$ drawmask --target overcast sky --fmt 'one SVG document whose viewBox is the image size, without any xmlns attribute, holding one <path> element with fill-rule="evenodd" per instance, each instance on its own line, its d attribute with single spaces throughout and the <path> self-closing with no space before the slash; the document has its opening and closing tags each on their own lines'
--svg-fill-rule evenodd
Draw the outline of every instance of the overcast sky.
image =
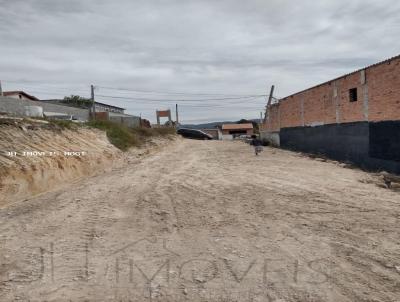
<svg viewBox="0 0 400 302">
<path fill-rule="evenodd" d="M 268 94 L 271 83 L 276 85 L 276 96 L 281 97 L 384 59 L 400 54 L 400 2 L 385 0 L 318 0 L 291 1 L 287 0 L 112 0 L 0 0 L 0 78 L 3 82 L 3 90 L 24 90 L 40 98 L 61 98 L 65 95 L 76 94 L 89 97 L 91 84 L 97 85 L 96 95 L 118 96 L 125 99 L 95 96 L 97 100 L 125 107 L 128 113 L 140 115 L 154 121 L 156 109 L 173 108 L 176 100 L 180 100 L 180 116 L 185 123 L 246 118 L 258 118 L 266 103 L 262 97 L 256 98 L 225 100 L 223 95 L 253 95 Z M 145 91 L 141 92 L 105 89 L 100 86 Z M 196 96 L 180 94 L 161 94 L 165 92 L 200 94 Z"/>
</svg>

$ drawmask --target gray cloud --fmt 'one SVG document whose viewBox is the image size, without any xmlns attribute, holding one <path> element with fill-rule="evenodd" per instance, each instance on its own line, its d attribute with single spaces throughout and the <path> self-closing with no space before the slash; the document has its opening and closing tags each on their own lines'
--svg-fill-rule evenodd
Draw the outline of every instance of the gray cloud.
<svg viewBox="0 0 400 302">
<path fill-rule="evenodd" d="M 397 54 L 399 50 L 397 39 L 400 32 L 400 3 L 387 0 L 378 1 L 308 0 L 295 3 L 287 0 L 255 0 L 249 1 L 227 0 L 168 1 L 122 0 L 109 1 L 103 0 L 0 0 L 0 76 L 6 89 L 23 89 L 42 98 L 61 97 L 65 94 L 79 93 L 89 95 L 89 84 L 112 87 L 126 87 L 139 90 L 172 91 L 229 94 L 265 94 L 271 84 L 276 84 L 278 97 L 286 95 Z M 182 118 L 188 121 L 221 119 L 256 118 L 265 105 L 263 98 L 231 104 L 213 101 L 205 102 L 199 107 L 182 105 Z M 172 107 L 177 96 L 166 96 L 100 89 L 95 93 L 128 97 L 172 98 L 170 103 L 98 98 L 126 107 L 130 113 L 143 115 L 154 120 L 154 112 L 156 108 Z"/>
</svg>

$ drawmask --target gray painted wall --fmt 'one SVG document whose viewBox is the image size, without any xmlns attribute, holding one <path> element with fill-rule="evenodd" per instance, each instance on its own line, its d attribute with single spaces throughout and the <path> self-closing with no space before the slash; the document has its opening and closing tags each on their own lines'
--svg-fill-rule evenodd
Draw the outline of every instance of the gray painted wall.
<svg viewBox="0 0 400 302">
<path fill-rule="evenodd" d="M 25 116 L 25 106 L 41 106 L 44 112 L 57 112 L 66 114 L 71 115 L 80 120 L 85 121 L 89 120 L 89 109 L 84 109 L 72 107 L 50 103 L 38 101 L 23 100 L 5 97 L 0 97 L 0 112 L 4 112 L 10 114 L 18 116 Z"/>
<path fill-rule="evenodd" d="M 136 116 L 129 115 L 116 113 L 110 112 L 108 112 L 108 116 L 109 120 L 113 122 L 122 124 L 132 128 L 139 127 L 140 127 L 140 117 Z"/>
<path fill-rule="evenodd" d="M 260 136 L 261 140 L 264 140 L 268 142 L 273 146 L 279 147 L 280 145 L 280 135 L 279 131 L 277 132 L 264 131 L 260 131 Z"/>
<path fill-rule="evenodd" d="M 341 161 L 348 161 L 360 167 L 368 170 L 381 171 L 387 171 L 393 173 L 400 174 L 400 157 L 398 156 L 400 148 L 400 143 L 398 142 L 400 138 L 400 121 L 389 121 L 377 123 L 362 122 L 335 124 L 313 127 L 304 127 L 282 128 L 280 132 L 280 143 L 282 148 L 308 153 L 324 155 L 330 158 Z"/>
</svg>

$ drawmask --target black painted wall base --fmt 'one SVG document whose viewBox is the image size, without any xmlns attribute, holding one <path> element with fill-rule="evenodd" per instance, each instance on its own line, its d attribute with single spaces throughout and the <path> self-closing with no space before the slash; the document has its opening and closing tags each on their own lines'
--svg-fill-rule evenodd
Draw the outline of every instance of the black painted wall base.
<svg viewBox="0 0 400 302">
<path fill-rule="evenodd" d="M 362 122 L 339 124 L 334 124 L 312 127 L 304 127 L 282 128 L 280 132 L 280 146 L 284 148 L 307 153 L 320 154 L 336 160 L 351 162 L 362 168 L 375 171 L 387 171 L 393 173 L 400 174 L 400 121 L 389 121 L 376 123 Z"/>
</svg>

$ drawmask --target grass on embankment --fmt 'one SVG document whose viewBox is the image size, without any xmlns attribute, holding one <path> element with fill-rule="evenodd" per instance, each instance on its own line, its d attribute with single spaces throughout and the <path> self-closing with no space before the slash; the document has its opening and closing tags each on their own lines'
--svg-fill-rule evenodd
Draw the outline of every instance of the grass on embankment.
<svg viewBox="0 0 400 302">
<path fill-rule="evenodd" d="M 95 120 L 84 123 L 75 123 L 71 121 L 65 120 L 41 119 L 23 119 L 27 123 L 31 123 L 36 120 L 38 121 L 46 121 L 47 123 L 39 127 L 60 131 L 65 129 L 72 130 L 77 130 L 83 127 L 96 128 L 105 131 L 109 140 L 113 145 L 121 150 L 125 151 L 132 147 L 139 147 L 151 138 L 156 137 L 165 137 L 169 138 L 176 134 L 176 129 L 168 127 L 156 128 L 129 128 L 123 125 L 115 123 L 109 121 Z M 0 119 L 0 125 L 4 124 L 6 125 L 10 124 L 13 125 L 17 122 L 13 120 Z"/>
<path fill-rule="evenodd" d="M 138 147 L 144 143 L 151 137 L 170 137 L 176 133 L 175 128 L 129 128 L 123 125 L 118 124 L 108 121 L 104 121 L 97 120 L 86 123 L 87 126 L 95 128 L 102 130 L 106 132 L 108 138 L 112 144 L 121 150 L 125 151 L 132 147 Z"/>
</svg>

